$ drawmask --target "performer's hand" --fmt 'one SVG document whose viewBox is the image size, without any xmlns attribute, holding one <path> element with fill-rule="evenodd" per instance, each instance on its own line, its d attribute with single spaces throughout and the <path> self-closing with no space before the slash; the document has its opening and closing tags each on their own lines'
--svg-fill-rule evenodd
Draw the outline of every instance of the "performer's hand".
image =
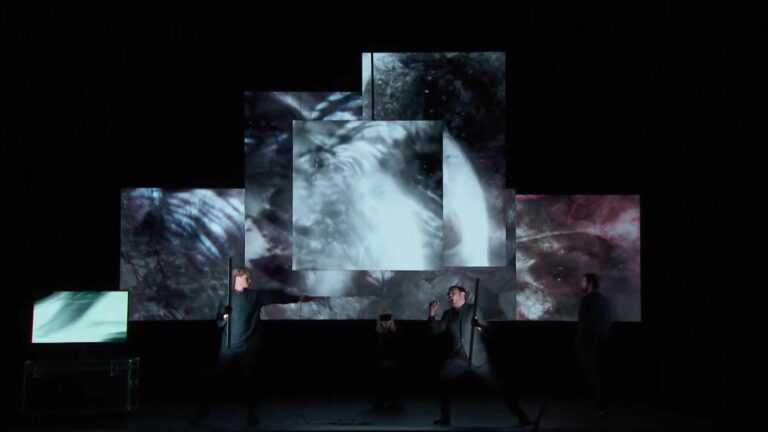
<svg viewBox="0 0 768 432">
<path fill-rule="evenodd" d="M 224 310 L 223 317 L 225 319 L 227 319 L 231 313 L 232 311 L 232 307 L 231 305 L 227 305 Z"/>
<path fill-rule="evenodd" d="M 478 317 L 473 317 L 471 323 L 472 326 L 477 329 L 482 330 L 483 326 L 482 325 L 477 318 Z"/>
<path fill-rule="evenodd" d="M 430 316 L 434 315 L 434 314 L 438 307 L 440 302 L 438 301 L 440 300 L 435 300 L 429 303 L 429 310 Z"/>
</svg>

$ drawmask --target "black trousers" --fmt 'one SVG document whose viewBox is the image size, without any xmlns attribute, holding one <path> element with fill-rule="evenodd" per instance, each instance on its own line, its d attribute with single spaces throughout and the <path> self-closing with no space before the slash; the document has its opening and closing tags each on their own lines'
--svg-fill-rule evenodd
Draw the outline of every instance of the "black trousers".
<svg viewBox="0 0 768 432">
<path fill-rule="evenodd" d="M 578 361 L 587 385 L 588 390 L 588 394 L 594 401 L 597 405 L 603 405 L 606 401 L 606 375 L 605 371 L 606 359 L 606 344 L 602 342 L 588 341 L 580 341 L 575 344 Z"/>
<path fill-rule="evenodd" d="M 395 407 L 401 406 L 401 390 L 400 373 L 397 362 L 390 360 L 378 360 L 374 386 L 375 391 L 374 398 L 374 407 L 381 407 L 388 403 Z"/>
<path fill-rule="evenodd" d="M 221 397 L 234 394 L 245 400 L 249 414 L 254 413 L 259 404 L 259 385 L 257 381 L 258 357 L 256 353 L 251 351 L 238 351 L 240 352 L 221 353 L 215 366 L 206 371 L 203 375 L 202 392 L 200 396 L 201 405 L 200 410 L 206 414 L 210 409 L 212 401 L 220 399 Z"/>
<path fill-rule="evenodd" d="M 454 384 L 457 379 L 466 374 L 474 374 L 481 379 L 487 388 L 496 394 L 500 393 L 504 400 L 505 404 L 515 416 L 522 420 L 528 418 L 526 414 L 522 409 L 516 396 L 511 390 L 500 385 L 496 375 L 492 368 L 489 364 L 478 366 L 469 367 L 468 360 L 465 356 L 456 356 L 448 359 L 438 375 L 438 382 L 440 394 L 441 417 L 450 417 L 450 407 L 454 394 Z"/>
</svg>

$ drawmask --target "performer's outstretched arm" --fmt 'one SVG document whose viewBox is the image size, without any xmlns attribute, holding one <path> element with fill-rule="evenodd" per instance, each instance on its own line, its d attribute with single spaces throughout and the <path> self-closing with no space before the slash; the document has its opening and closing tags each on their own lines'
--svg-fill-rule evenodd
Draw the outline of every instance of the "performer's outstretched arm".
<svg viewBox="0 0 768 432">
<path fill-rule="evenodd" d="M 293 295 L 281 290 L 264 290 L 262 304 L 266 305 L 269 304 L 287 304 L 311 301 L 328 298 L 326 297 L 319 297 L 304 295 Z"/>
</svg>

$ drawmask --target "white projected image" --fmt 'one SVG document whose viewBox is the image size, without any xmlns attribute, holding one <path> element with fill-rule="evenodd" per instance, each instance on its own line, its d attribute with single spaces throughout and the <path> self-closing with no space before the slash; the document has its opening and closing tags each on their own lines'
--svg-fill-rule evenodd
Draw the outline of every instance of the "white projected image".
<svg viewBox="0 0 768 432">
<path fill-rule="evenodd" d="M 79 292 L 55 292 L 34 303 L 32 339 L 32 343 L 72 343 L 95 342 L 121 342 L 126 340 L 127 328 L 128 293 L 124 291 L 99 292 L 95 291 L 83 291 Z"/>
<path fill-rule="evenodd" d="M 440 122 L 422 121 L 385 122 L 367 121 L 295 121 L 293 133 L 293 269 L 298 270 L 429 270 L 442 268 L 443 235 L 442 212 L 442 126 Z"/>
<path fill-rule="evenodd" d="M 443 184 L 444 233 L 442 266 L 447 267 L 503 267 L 507 264 L 503 198 L 505 179 L 505 140 L 506 108 L 505 90 L 506 56 L 500 52 L 436 53 L 362 53 L 363 114 L 365 119 L 382 120 L 428 120 L 441 121 L 444 127 Z"/>
</svg>

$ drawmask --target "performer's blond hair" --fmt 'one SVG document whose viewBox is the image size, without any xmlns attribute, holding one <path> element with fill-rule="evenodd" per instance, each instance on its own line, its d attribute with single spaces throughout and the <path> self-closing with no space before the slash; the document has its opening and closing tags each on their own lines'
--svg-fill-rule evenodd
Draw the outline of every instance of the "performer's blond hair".
<svg viewBox="0 0 768 432">
<path fill-rule="evenodd" d="M 387 331 L 396 331 L 396 325 L 394 319 L 390 320 L 388 325 L 383 323 L 380 318 L 377 318 L 376 331 L 378 333 L 383 333 Z M 390 309 L 384 308 L 379 315 L 391 314 Z"/>
</svg>

